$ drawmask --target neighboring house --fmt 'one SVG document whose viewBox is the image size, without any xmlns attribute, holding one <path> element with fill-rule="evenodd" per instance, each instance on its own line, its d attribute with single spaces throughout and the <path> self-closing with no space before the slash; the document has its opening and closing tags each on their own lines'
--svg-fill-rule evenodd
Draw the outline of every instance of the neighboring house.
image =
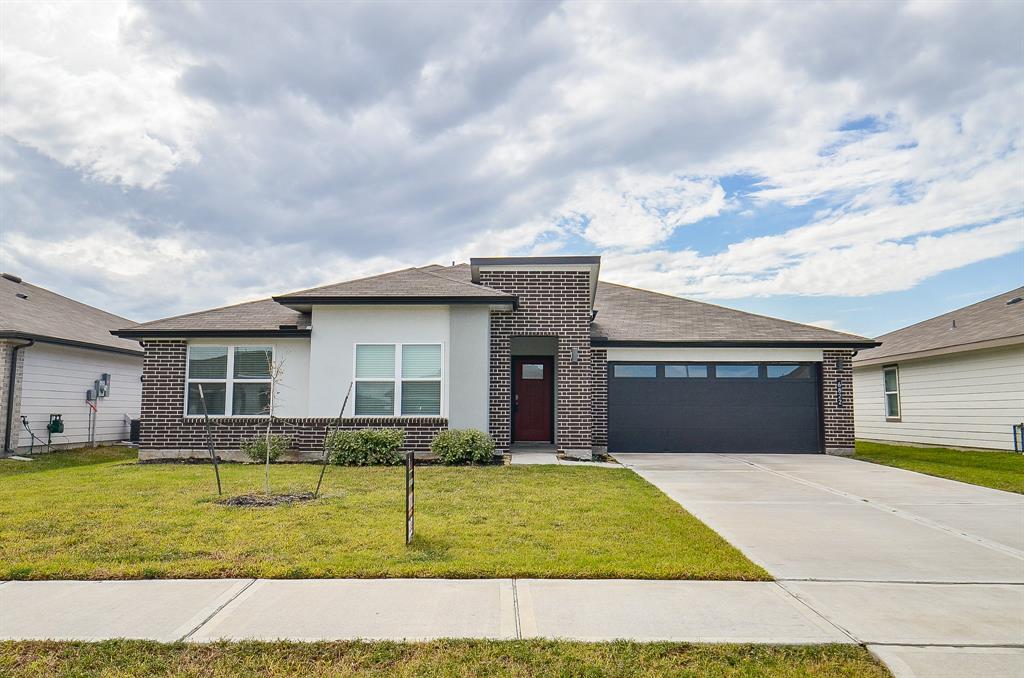
<svg viewBox="0 0 1024 678">
<path fill-rule="evenodd" d="M 434 434 L 448 427 L 488 430 L 502 451 L 518 445 L 550 445 L 571 456 L 586 458 L 594 451 L 674 451 L 847 452 L 853 447 L 852 351 L 876 345 L 869 339 L 599 281 L 600 257 L 473 258 L 470 264 L 414 268 L 123 328 L 115 334 L 142 341 L 145 351 L 140 458 L 206 456 L 199 386 L 203 387 L 217 448 L 236 458 L 240 440 L 262 429 L 270 396 L 269 363 L 280 366 L 282 374 L 274 400 L 275 430 L 293 436 L 300 457 L 318 456 L 326 427 L 336 418 L 351 381 L 355 385 L 341 424 L 346 428 L 385 426 L 406 429 L 406 449 L 425 453 Z"/>
<path fill-rule="evenodd" d="M 858 439 L 997 449 L 1013 449 L 1013 426 L 1024 420 L 1024 286 L 1003 294 L 878 337 L 882 346 L 859 352 L 854 359 L 855 426 Z"/>
<path fill-rule="evenodd" d="M 3 427 L 3 453 L 8 455 L 46 447 L 63 448 L 126 440 L 129 435 L 129 418 L 139 418 L 141 397 L 142 349 L 137 342 L 111 336 L 111 331 L 130 321 L 24 282 L 13 274 L 0 273 L 0 423 Z M 57 415 L 63 423 L 63 432 L 48 432 L 48 424 Z M 108 375 L 98 397 L 87 401 L 87 393 L 95 388 Z"/>
</svg>

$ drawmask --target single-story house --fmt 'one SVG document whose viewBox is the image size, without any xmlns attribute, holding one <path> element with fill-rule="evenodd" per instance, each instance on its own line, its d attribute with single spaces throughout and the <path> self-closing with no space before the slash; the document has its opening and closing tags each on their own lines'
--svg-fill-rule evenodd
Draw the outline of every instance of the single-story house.
<svg viewBox="0 0 1024 678">
<path fill-rule="evenodd" d="M 242 438 L 258 434 L 273 400 L 274 430 L 292 436 L 299 458 L 318 455 L 326 428 L 341 414 L 343 428 L 386 426 L 406 429 L 406 450 L 426 452 L 434 435 L 446 428 L 476 428 L 489 432 L 501 452 L 517 446 L 549 445 L 571 456 L 589 458 L 594 451 L 691 452 L 724 451 L 795 452 L 848 452 L 853 446 L 852 353 L 875 344 L 873 340 L 598 280 L 600 256 L 560 256 L 513 258 L 473 258 L 469 264 L 413 268 L 122 328 L 116 335 L 141 341 L 145 349 L 140 458 L 206 456 L 201 385 L 218 449 L 230 458 Z M 339 412 L 351 382 L 353 391 L 343 414 Z"/>
<path fill-rule="evenodd" d="M 13 274 L 3 273 L 0 277 L 0 423 L 3 427 L 3 455 L 25 452 L 124 441 L 130 437 L 130 420 L 139 418 L 141 405 L 143 349 L 138 342 L 112 336 L 110 330 L 125 326 L 130 321 L 28 283 Z"/>
<path fill-rule="evenodd" d="M 878 337 L 881 346 L 859 352 L 854 359 L 855 427 L 857 438 L 947 446 L 1013 450 L 1013 426 L 1024 422 L 1024 286 L 991 298 Z"/>
</svg>

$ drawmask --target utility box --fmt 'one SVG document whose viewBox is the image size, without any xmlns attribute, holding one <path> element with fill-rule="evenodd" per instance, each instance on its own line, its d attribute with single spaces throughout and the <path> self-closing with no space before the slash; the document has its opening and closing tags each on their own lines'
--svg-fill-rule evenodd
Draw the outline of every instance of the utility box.
<svg viewBox="0 0 1024 678">
<path fill-rule="evenodd" d="M 62 418 L 62 414 L 49 414 L 49 421 L 46 428 L 50 434 L 58 434 L 64 432 L 64 423 Z"/>
</svg>

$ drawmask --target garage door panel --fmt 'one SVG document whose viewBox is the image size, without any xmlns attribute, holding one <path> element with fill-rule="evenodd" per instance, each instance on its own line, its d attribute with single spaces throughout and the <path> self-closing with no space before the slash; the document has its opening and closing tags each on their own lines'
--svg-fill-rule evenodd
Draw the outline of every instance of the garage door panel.
<svg viewBox="0 0 1024 678">
<path fill-rule="evenodd" d="M 818 365 L 812 365 L 813 379 L 767 379 L 764 365 L 759 368 L 760 378 L 717 378 L 710 368 L 708 378 L 666 378 L 665 363 L 656 363 L 658 369 L 655 378 L 616 378 L 614 369 L 609 371 L 609 450 L 616 452 L 819 452 L 821 447 L 820 382 Z"/>
</svg>

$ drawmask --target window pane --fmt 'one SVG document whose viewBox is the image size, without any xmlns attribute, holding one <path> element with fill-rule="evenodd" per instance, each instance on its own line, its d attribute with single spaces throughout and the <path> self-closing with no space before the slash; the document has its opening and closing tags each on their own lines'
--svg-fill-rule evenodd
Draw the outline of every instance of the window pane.
<svg viewBox="0 0 1024 678">
<path fill-rule="evenodd" d="M 897 371 L 894 369 L 888 369 L 884 371 L 885 392 L 894 392 L 898 390 L 898 384 Z"/>
<path fill-rule="evenodd" d="M 239 415 L 269 415 L 270 383 L 235 383 L 233 387 L 232 414 Z"/>
<path fill-rule="evenodd" d="M 402 415 L 440 415 L 440 401 L 441 385 L 439 381 L 427 382 L 413 382 L 403 381 L 402 386 Z"/>
<path fill-rule="evenodd" d="M 270 374 L 272 351 L 271 347 L 261 346 L 242 346 L 235 348 L 234 365 L 233 370 L 235 378 L 244 379 L 263 379 L 270 378 Z"/>
<path fill-rule="evenodd" d="M 194 379 L 225 379 L 227 375 L 227 348 L 214 346 L 189 346 L 189 378 Z"/>
<path fill-rule="evenodd" d="M 355 386 L 355 415 L 383 416 L 394 416 L 394 382 L 357 382 Z"/>
<path fill-rule="evenodd" d="M 707 365 L 665 365 L 665 376 L 668 378 L 702 378 L 707 377 Z"/>
<path fill-rule="evenodd" d="M 544 377 L 544 363 L 538 364 L 522 364 L 522 380 L 542 380 Z"/>
<path fill-rule="evenodd" d="M 382 378 L 393 379 L 395 375 L 395 345 L 361 345 L 356 347 L 356 378 Z"/>
<path fill-rule="evenodd" d="M 615 365 L 613 373 L 615 378 L 655 378 L 657 369 L 655 365 Z"/>
<path fill-rule="evenodd" d="M 806 379 L 812 376 L 811 365 L 767 365 L 767 374 L 768 378 L 801 379 Z"/>
<path fill-rule="evenodd" d="M 203 383 L 202 388 L 205 399 L 208 415 L 225 415 L 225 407 L 226 385 L 222 383 Z M 203 415 L 204 413 L 202 401 L 199 394 L 199 383 L 188 383 L 188 397 L 187 412 L 191 415 Z"/>
<path fill-rule="evenodd" d="M 418 378 L 422 379 L 435 378 L 441 378 L 441 345 L 405 345 L 402 349 L 402 378 Z"/>
<path fill-rule="evenodd" d="M 715 366 L 715 373 L 717 378 L 757 378 L 759 375 L 759 369 L 758 365 L 724 364 L 720 364 Z"/>
<path fill-rule="evenodd" d="M 896 393 L 886 394 L 886 417 L 900 417 L 899 406 L 899 397 Z"/>
</svg>

